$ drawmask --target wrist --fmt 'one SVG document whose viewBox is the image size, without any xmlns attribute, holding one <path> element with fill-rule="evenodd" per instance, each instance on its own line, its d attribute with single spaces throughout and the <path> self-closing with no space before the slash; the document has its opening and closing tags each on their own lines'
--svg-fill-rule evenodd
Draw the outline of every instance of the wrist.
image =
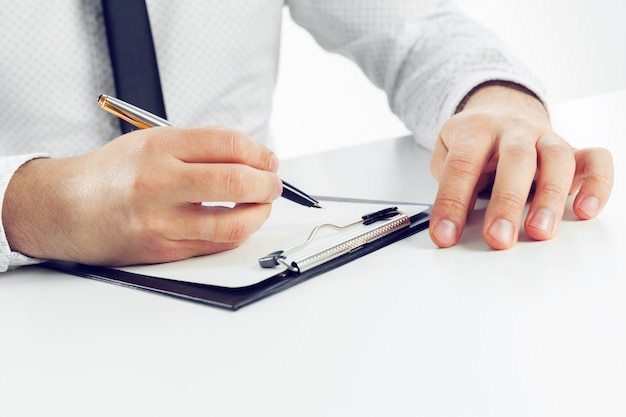
<svg viewBox="0 0 626 417">
<path fill-rule="evenodd" d="M 455 114 L 460 112 L 467 108 L 483 102 L 486 100 L 491 101 L 496 97 L 503 99 L 512 98 L 521 99 L 536 107 L 540 107 L 547 115 L 547 110 L 544 102 L 534 92 L 523 85 L 508 81 L 496 80 L 491 80 L 480 84 L 475 87 L 464 97 L 455 110 Z"/>
<path fill-rule="evenodd" d="M 51 209 L 50 207 L 44 207 L 45 196 L 44 191 L 50 179 L 50 175 L 41 175 L 42 169 L 53 160 L 45 158 L 37 158 L 26 162 L 16 170 L 8 184 L 4 195 L 2 207 L 2 217 L 5 235 L 10 248 L 14 252 L 18 252 L 27 256 L 44 259 L 46 254 L 41 250 L 41 244 L 44 240 L 44 231 L 41 227 L 42 214 Z"/>
</svg>

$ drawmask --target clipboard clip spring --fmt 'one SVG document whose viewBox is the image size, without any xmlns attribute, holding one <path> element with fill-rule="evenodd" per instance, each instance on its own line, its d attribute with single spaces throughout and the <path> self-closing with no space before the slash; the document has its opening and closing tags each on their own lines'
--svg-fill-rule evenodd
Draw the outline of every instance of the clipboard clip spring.
<svg viewBox="0 0 626 417">
<path fill-rule="evenodd" d="M 300 268 L 295 264 L 287 262 L 287 255 L 298 250 L 312 242 L 319 231 L 326 228 L 330 228 L 335 230 L 340 231 L 362 224 L 367 226 L 377 222 L 387 220 L 400 215 L 404 216 L 408 223 L 408 218 L 400 211 L 395 207 L 390 207 L 369 214 L 363 215 L 360 220 L 344 226 L 338 226 L 331 224 L 323 224 L 318 226 L 313 229 L 305 241 L 287 250 L 281 250 L 275 251 L 259 259 L 260 266 L 264 268 L 271 268 L 282 265 L 294 272 L 301 272 Z M 407 223 L 403 220 L 394 225 L 390 228 L 386 228 L 385 233 L 392 231 L 391 229 L 404 226 Z"/>
</svg>

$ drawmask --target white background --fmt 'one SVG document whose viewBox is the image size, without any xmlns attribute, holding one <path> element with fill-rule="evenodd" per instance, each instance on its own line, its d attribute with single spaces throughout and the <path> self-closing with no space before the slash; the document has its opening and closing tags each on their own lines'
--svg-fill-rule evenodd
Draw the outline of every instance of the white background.
<svg viewBox="0 0 626 417">
<path fill-rule="evenodd" d="M 548 90 L 548 99 L 551 105 L 578 98 L 614 90 L 626 88 L 626 61 L 624 43 L 626 39 L 626 0 L 459 0 L 459 5 L 497 33 L 515 54 L 521 58 L 544 82 Z M 374 87 L 350 60 L 323 51 L 306 31 L 294 24 L 285 9 L 280 73 L 274 101 L 274 111 L 271 124 L 276 150 L 280 158 L 285 158 L 408 134 L 406 128 L 389 110 L 385 94 Z"/>
</svg>

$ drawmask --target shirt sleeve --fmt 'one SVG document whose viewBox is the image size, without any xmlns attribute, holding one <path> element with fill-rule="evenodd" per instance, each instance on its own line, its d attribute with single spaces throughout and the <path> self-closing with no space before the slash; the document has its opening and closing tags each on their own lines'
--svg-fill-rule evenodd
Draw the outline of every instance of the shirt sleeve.
<svg viewBox="0 0 626 417">
<path fill-rule="evenodd" d="M 4 272 L 8 270 L 21 266 L 39 263 L 43 260 L 31 258 L 17 252 L 12 251 L 7 240 L 4 228 L 4 220 L 0 224 L 0 272 Z M 17 169 L 25 163 L 33 159 L 48 156 L 44 154 L 30 154 L 28 155 L 23 155 L 7 157 L 0 157 L 0 216 L 1 216 L 5 192 L 10 180 Z"/>
<path fill-rule="evenodd" d="M 510 54 L 496 36 L 468 16 L 447 0 L 289 0 L 290 13 L 294 21 L 309 31 L 319 44 L 328 51 L 339 53 L 354 61 L 371 81 L 387 93 L 390 108 L 404 123 L 421 145 L 432 150 L 441 127 L 453 114 L 466 95 L 475 87 L 488 81 L 504 81 L 522 85 L 542 100 L 544 95 L 543 87 L 524 65 Z"/>
</svg>

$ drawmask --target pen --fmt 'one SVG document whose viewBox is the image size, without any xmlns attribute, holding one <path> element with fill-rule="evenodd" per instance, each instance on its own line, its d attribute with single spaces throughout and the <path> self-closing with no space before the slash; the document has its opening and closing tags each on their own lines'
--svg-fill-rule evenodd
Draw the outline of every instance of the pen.
<svg viewBox="0 0 626 417">
<path fill-rule="evenodd" d="M 143 129 L 160 126 L 175 126 L 166 120 L 143 109 L 137 107 L 117 98 L 103 94 L 99 97 L 98 102 L 103 109 L 124 120 L 138 127 Z M 283 185 L 282 197 L 304 206 L 311 207 L 322 208 L 318 201 L 285 181 L 282 181 Z"/>
</svg>

